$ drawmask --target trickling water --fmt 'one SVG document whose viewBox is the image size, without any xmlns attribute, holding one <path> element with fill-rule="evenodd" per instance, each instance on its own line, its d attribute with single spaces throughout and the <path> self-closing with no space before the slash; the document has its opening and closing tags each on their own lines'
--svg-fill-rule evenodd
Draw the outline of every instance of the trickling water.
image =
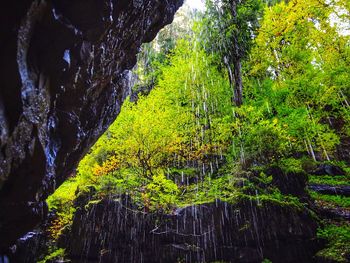
<svg viewBox="0 0 350 263">
<path fill-rule="evenodd" d="M 69 51 L 68 49 L 64 51 L 63 59 L 68 63 L 68 65 L 69 67 L 71 63 L 70 54 L 70 49 Z"/>
</svg>

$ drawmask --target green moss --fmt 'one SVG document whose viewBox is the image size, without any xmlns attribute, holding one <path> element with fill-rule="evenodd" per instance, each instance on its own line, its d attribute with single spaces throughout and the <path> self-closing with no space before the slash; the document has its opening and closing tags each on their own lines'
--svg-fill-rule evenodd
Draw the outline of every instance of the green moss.
<svg viewBox="0 0 350 263">
<path fill-rule="evenodd" d="M 344 170 L 349 178 L 350 175 L 350 167 L 344 167 Z"/>
<path fill-rule="evenodd" d="M 65 182 L 50 196 L 46 200 L 50 211 L 53 210 L 61 209 L 64 207 L 71 206 L 72 202 L 75 198 L 75 193 L 79 185 L 77 181 L 78 180 L 72 179 Z"/>
<path fill-rule="evenodd" d="M 51 237 L 55 240 L 62 234 L 63 230 L 70 226 L 72 222 L 73 217 L 76 210 L 73 205 L 73 201 L 75 200 L 76 196 L 75 194 L 78 188 L 78 182 L 74 179 L 70 179 L 61 185 L 52 195 L 48 197 L 47 201 L 48 205 L 50 211 L 55 211 L 56 215 L 55 219 L 50 222 L 50 226 L 48 227 L 48 231 Z"/>
<path fill-rule="evenodd" d="M 256 202 L 260 205 L 263 206 L 268 205 L 272 203 L 283 207 L 291 207 L 298 210 L 302 210 L 305 209 L 305 205 L 301 203 L 297 197 L 286 195 L 281 194 L 277 189 L 275 192 L 268 194 L 259 194 L 254 196 L 252 195 L 246 195 L 242 194 L 238 197 L 241 199 L 248 198 L 246 199 L 252 200 Z"/>
<path fill-rule="evenodd" d="M 290 158 L 286 158 L 278 161 L 277 165 L 286 173 L 297 173 L 304 172 L 303 167 L 303 163 L 301 159 Z"/>
<path fill-rule="evenodd" d="M 342 207 L 346 208 L 350 207 L 350 197 L 347 197 L 339 195 L 330 195 L 320 194 L 316 192 L 312 191 L 310 191 L 310 194 L 312 198 L 319 201 L 324 202 L 330 206 L 333 207 Z"/>
<path fill-rule="evenodd" d="M 332 186 L 341 185 L 349 185 L 350 183 L 350 178 L 347 176 L 332 176 L 326 175 L 324 176 L 309 176 L 309 182 L 312 184 L 317 184 L 334 185 Z"/>
<path fill-rule="evenodd" d="M 51 248 L 50 250 L 49 248 L 49 254 L 45 256 L 46 257 L 38 262 L 39 263 L 43 263 L 50 262 L 54 260 L 62 260 L 65 256 L 65 249 L 59 248 L 54 248 L 56 249 Z"/>
<path fill-rule="evenodd" d="M 322 250 L 317 253 L 317 256 L 325 259 L 337 262 L 348 262 L 347 259 L 350 254 L 350 228 L 349 224 L 345 224 L 339 225 L 327 225 L 326 227 L 318 229 L 318 237 L 327 240 L 328 243 L 325 249 Z"/>
</svg>

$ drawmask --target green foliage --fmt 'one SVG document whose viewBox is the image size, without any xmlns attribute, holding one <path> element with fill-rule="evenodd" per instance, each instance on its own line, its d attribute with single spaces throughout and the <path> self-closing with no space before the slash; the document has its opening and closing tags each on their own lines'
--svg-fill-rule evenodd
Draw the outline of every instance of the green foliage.
<svg viewBox="0 0 350 263">
<path fill-rule="evenodd" d="M 107 196 L 113 194 L 123 193 L 133 185 L 137 185 L 138 187 L 139 183 L 135 180 L 132 179 L 135 179 L 128 176 L 122 177 L 124 176 L 118 176 L 107 174 L 108 175 L 101 176 L 98 181 L 98 192 L 102 193 Z"/>
<path fill-rule="evenodd" d="M 165 159 L 180 150 L 183 142 L 182 129 L 188 122 L 186 114 L 176 107 L 166 107 L 167 104 L 171 102 L 159 94 L 158 90 L 154 90 L 147 98 L 140 98 L 135 106 L 127 101 L 123 107 L 123 111 L 115 123 L 110 127 L 108 137 L 108 143 L 111 143 L 112 150 L 117 157 L 122 165 L 130 165 L 142 168 L 142 175 L 150 178 L 153 173 L 153 169 L 161 167 Z"/>
<path fill-rule="evenodd" d="M 240 57 L 245 57 L 248 53 L 252 45 L 253 40 L 252 36 L 258 27 L 258 21 L 262 8 L 262 2 L 258 0 L 237 1 L 237 16 L 233 18 L 231 4 L 234 1 L 206 0 L 206 11 L 202 20 L 200 21 L 201 25 L 197 30 L 200 29 L 201 44 L 206 48 L 208 52 L 214 52 L 220 57 L 219 64 L 224 62 L 224 57 L 229 57 L 230 62 L 236 54 L 234 53 L 233 43 L 237 42 L 237 46 L 239 46 L 238 55 Z"/>
<path fill-rule="evenodd" d="M 284 172 L 295 173 L 313 169 L 318 162 L 337 159 L 336 149 L 340 142 L 350 136 L 349 86 L 350 80 L 350 36 L 339 34 L 336 27 L 329 24 L 329 15 L 337 11 L 335 5 L 350 6 L 343 0 L 328 4 L 323 0 L 297 1 L 265 1 L 267 5 L 263 14 L 261 0 L 239 1 L 236 18 L 230 11 L 229 1 L 222 1 L 222 6 L 215 5 L 218 1 L 208 1 L 206 15 L 192 20 L 193 16 L 186 14 L 175 27 L 180 31 L 170 27 L 164 30 L 154 42 L 144 46 L 135 72 L 139 78 L 134 90 L 144 87 L 149 88 L 145 94 L 139 94 L 136 102 L 126 100 L 117 119 L 79 164 L 77 176 L 62 185 L 48 200 L 50 210 L 57 210 L 57 220 L 52 227 L 52 235 L 56 238 L 71 221 L 74 213 L 73 204 L 75 193 L 82 192 L 90 186 L 97 190 L 89 206 L 106 197 L 128 194 L 143 211 L 160 211 L 171 213 L 175 208 L 221 200 L 233 203 L 243 199 L 257 202 L 260 206 L 271 203 L 305 210 L 304 204 L 296 197 L 283 195 L 279 190 L 271 185 L 272 178 L 264 173 L 267 166 L 278 165 Z M 225 57 L 231 64 L 237 58 L 244 60 L 242 67 L 244 90 L 244 104 L 240 107 L 232 107 L 232 82 L 225 71 Z M 347 197 L 321 195 L 311 192 L 312 197 L 326 205 L 348 207 L 350 203 Z M 312 177 L 310 182 L 337 185 L 349 185 L 348 177 Z M 343 240 L 344 234 L 329 230 L 320 234 L 332 240 Z M 338 251 L 340 245 L 332 245 L 324 255 Z M 189 178 L 189 183 L 179 180 L 183 175 Z M 194 31 L 187 29 L 194 23 Z M 349 19 L 344 14 L 341 19 Z M 350 171 L 343 163 L 345 171 Z"/>
<path fill-rule="evenodd" d="M 75 193 L 77 189 L 78 185 L 77 181 L 74 179 L 70 179 L 65 182 L 56 190 L 54 194 L 48 197 L 47 202 L 50 211 L 51 210 L 61 208 L 65 206 L 69 207 L 70 206 L 72 201 L 75 197 Z"/>
<path fill-rule="evenodd" d="M 348 262 L 348 258 L 350 254 L 350 226 L 345 223 L 342 225 L 327 225 L 326 227 L 318 229 L 318 237 L 327 240 L 328 244 L 326 248 L 318 252 L 317 256 L 325 259 L 337 262 Z"/>
<path fill-rule="evenodd" d="M 229 118 L 222 118 L 229 115 L 230 109 L 225 101 L 229 101 L 227 83 L 219 74 L 214 67 L 210 67 L 210 58 L 201 50 L 196 48 L 188 41 L 183 40 L 179 42 L 176 49 L 170 59 L 170 64 L 162 68 L 162 76 L 157 87 L 146 97 L 141 96 L 136 104 L 126 100 L 119 116 L 106 133 L 95 146 L 90 154 L 81 163 L 79 167 L 79 173 L 88 177 L 95 174 L 106 174 L 122 168 L 133 167 L 135 171 L 144 177 L 151 179 L 153 175 L 153 169 L 167 168 L 175 155 L 181 159 L 188 159 L 205 153 L 209 149 L 214 149 L 219 143 L 223 149 L 230 133 L 229 127 Z"/>
<path fill-rule="evenodd" d="M 172 53 L 176 46 L 178 40 L 186 37 L 192 35 L 192 25 L 195 15 L 185 4 L 177 13 L 176 18 L 172 23 L 161 30 L 158 34 L 155 40 L 150 43 L 143 44 L 141 51 L 138 55 L 137 65 L 134 71 L 137 77 L 137 82 L 133 89 L 134 92 L 138 92 L 142 90 L 142 88 L 146 88 L 146 94 L 157 84 L 162 72 L 162 67 L 168 63 L 168 56 Z"/>
<path fill-rule="evenodd" d="M 65 249 L 59 248 L 51 248 L 48 255 L 43 259 L 38 262 L 39 263 L 44 263 L 51 262 L 55 260 L 63 260 L 63 259 L 65 256 Z"/>
<path fill-rule="evenodd" d="M 73 203 L 78 186 L 78 182 L 74 179 L 70 179 L 61 185 L 55 192 L 55 193 L 48 197 L 47 202 L 50 211 L 56 211 L 56 217 L 51 223 L 49 227 L 49 233 L 53 239 L 57 239 L 62 233 L 63 229 L 70 225 L 72 222 L 73 217 L 75 212 L 75 208 L 73 207 Z"/>
<path fill-rule="evenodd" d="M 324 202 L 324 206 L 337 207 L 349 208 L 350 206 L 350 197 L 346 197 L 341 195 L 331 195 L 321 194 L 311 191 L 310 192 L 311 197 L 319 201 Z"/>
<path fill-rule="evenodd" d="M 349 185 L 350 183 L 350 178 L 347 176 L 330 176 L 326 175 L 324 176 L 310 176 L 309 178 L 309 182 L 312 184 L 321 184 L 337 186 L 338 185 Z"/>
<path fill-rule="evenodd" d="M 176 206 L 177 202 L 177 197 L 179 190 L 176 184 L 170 180 L 166 179 L 165 175 L 162 173 L 153 176 L 151 182 L 146 186 L 145 191 L 142 196 L 145 200 L 146 206 L 152 210 L 158 210 L 169 211 Z"/>
<path fill-rule="evenodd" d="M 286 173 L 299 173 L 304 171 L 303 166 L 302 160 L 293 158 L 286 158 L 288 159 L 284 159 L 278 160 L 278 166 Z"/>
<path fill-rule="evenodd" d="M 238 121 L 237 126 L 242 131 L 236 143 L 239 155 L 243 155 L 239 148 L 249 149 L 245 152 L 245 158 L 261 163 L 267 163 L 283 157 L 287 158 L 297 152 L 307 154 L 311 157 L 320 161 L 332 159 L 334 152 L 342 137 L 348 132 L 348 110 L 346 105 L 347 95 L 343 95 L 345 81 L 349 76 L 349 60 L 343 54 L 347 54 L 349 47 L 349 36 L 340 36 L 335 27 L 330 26 L 328 22 L 328 16 L 336 8 L 332 5 L 327 5 L 321 1 L 316 0 L 307 2 L 299 1 L 282 2 L 265 9 L 265 13 L 251 53 L 251 58 L 245 65 L 246 70 L 244 78 L 245 88 L 245 106 L 239 113 L 243 120 Z M 337 122 L 341 120 L 346 124 L 339 127 L 330 120 Z M 256 140 L 258 149 L 253 148 Z M 264 139 L 254 139 L 260 137 Z"/>
<path fill-rule="evenodd" d="M 278 120 L 277 118 L 271 119 L 271 120 L 259 118 L 259 113 L 256 112 L 254 107 L 250 107 L 248 104 L 241 107 L 239 112 L 240 118 L 237 118 L 235 123 L 234 128 L 237 133 L 234 139 L 236 147 L 235 152 L 236 156 L 240 158 L 243 164 L 255 162 L 262 163 L 267 163 L 275 161 L 287 155 L 288 153 L 288 148 L 289 136 L 285 129 Z"/>
</svg>

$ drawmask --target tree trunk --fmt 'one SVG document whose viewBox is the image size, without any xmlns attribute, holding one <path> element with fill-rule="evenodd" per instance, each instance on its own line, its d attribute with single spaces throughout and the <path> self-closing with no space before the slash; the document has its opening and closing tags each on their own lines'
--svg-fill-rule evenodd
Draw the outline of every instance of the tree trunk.
<svg viewBox="0 0 350 263">
<path fill-rule="evenodd" d="M 231 65 L 228 58 L 225 55 L 224 59 L 224 63 L 227 68 L 229 81 L 230 87 L 232 91 L 232 95 L 231 100 L 232 105 L 237 105 L 235 99 L 236 97 L 235 92 L 235 83 L 234 76 Z"/>
<path fill-rule="evenodd" d="M 230 64 L 232 63 L 234 67 L 234 85 L 235 83 L 234 90 L 234 101 L 235 105 L 239 107 L 242 105 L 243 101 L 243 89 L 242 78 L 241 59 L 240 48 L 238 40 L 238 35 L 237 28 L 235 33 L 234 31 L 233 40 L 233 55 L 231 59 L 232 60 Z M 239 4 L 239 0 L 231 0 L 230 3 L 230 7 L 232 16 L 233 24 L 237 25 L 238 21 L 237 20 L 238 13 L 237 15 L 237 5 Z M 231 74 L 232 76 L 232 71 Z"/>
<path fill-rule="evenodd" d="M 241 65 L 241 61 L 238 57 L 234 62 L 234 78 L 235 84 L 234 93 L 234 97 L 235 105 L 239 107 L 243 104 L 243 89 L 242 78 Z"/>
</svg>

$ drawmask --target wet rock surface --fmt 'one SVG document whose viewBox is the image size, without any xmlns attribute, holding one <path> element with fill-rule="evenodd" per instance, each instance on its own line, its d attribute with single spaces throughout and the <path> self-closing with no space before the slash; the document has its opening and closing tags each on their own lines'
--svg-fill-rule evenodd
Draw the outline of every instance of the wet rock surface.
<svg viewBox="0 0 350 263">
<path fill-rule="evenodd" d="M 346 220 L 350 221 L 350 209 L 342 208 L 338 207 L 334 208 L 322 206 L 323 205 L 319 204 L 317 206 L 318 214 L 321 218 L 335 220 Z"/>
<path fill-rule="evenodd" d="M 45 232 L 39 229 L 28 233 L 21 238 L 17 240 L 16 244 L 11 247 L 10 251 L 12 251 L 8 255 L 10 262 L 27 263 L 35 263 L 38 256 L 43 254 L 46 252 L 48 244 L 48 237 Z"/>
<path fill-rule="evenodd" d="M 268 175 L 272 175 L 272 185 L 276 186 L 281 192 L 282 194 L 287 195 L 292 195 L 300 197 L 302 197 L 306 195 L 305 189 L 308 181 L 308 179 L 307 175 L 303 172 L 285 172 L 280 168 L 276 166 L 277 167 L 272 167 L 267 170 L 266 172 Z"/>
<path fill-rule="evenodd" d="M 338 185 L 339 186 L 326 185 L 316 184 L 312 184 L 308 186 L 309 189 L 322 194 L 333 195 L 340 195 L 348 197 L 350 197 L 350 186 L 342 185 L 344 186 Z"/>
<path fill-rule="evenodd" d="M 320 164 L 315 170 L 310 172 L 310 174 L 315 175 L 328 175 L 333 176 L 340 175 L 344 175 L 346 174 L 344 170 L 340 167 L 332 164 Z"/>
<path fill-rule="evenodd" d="M 128 70 L 132 68 L 136 61 L 136 56 L 141 44 L 152 40 L 163 26 L 171 22 L 176 11 L 182 5 L 182 0 L 147 0 L 139 1 L 95 0 L 51 0 L 46 1 L 32 0 L 7 1 L 2 4 L 2 15 L 0 19 L 0 79 L 2 84 L 0 90 L 0 245 L 2 251 L 14 243 L 16 239 L 30 230 L 45 217 L 47 208 L 43 200 L 73 172 L 78 161 L 115 118 L 119 112 L 123 101 L 130 91 L 129 85 L 130 77 Z"/>
<path fill-rule="evenodd" d="M 312 257 L 317 249 L 317 245 L 314 241 L 316 234 L 317 224 L 307 211 L 299 210 L 291 206 L 283 206 L 270 202 L 262 205 L 244 198 L 236 204 L 231 204 L 218 200 L 212 203 L 191 206 L 177 210 L 171 215 L 149 214 L 138 211 L 128 198 L 120 198 L 118 199 L 105 199 L 97 204 L 93 204 L 87 209 L 78 209 L 71 230 L 61 241 L 73 262 L 211 262 L 215 261 L 236 262 L 261 262 L 264 258 L 268 258 L 273 262 L 312 262 Z"/>
<path fill-rule="evenodd" d="M 315 200 L 315 209 L 320 217 L 325 219 L 338 220 L 345 220 L 350 221 L 350 207 L 342 207 L 338 205 L 333 205 L 321 200 Z M 309 184 L 308 189 L 323 195 L 331 195 L 341 197 L 350 197 L 350 186 L 344 185 L 335 185 L 337 186 L 324 184 L 323 185 L 319 184 Z"/>
</svg>

